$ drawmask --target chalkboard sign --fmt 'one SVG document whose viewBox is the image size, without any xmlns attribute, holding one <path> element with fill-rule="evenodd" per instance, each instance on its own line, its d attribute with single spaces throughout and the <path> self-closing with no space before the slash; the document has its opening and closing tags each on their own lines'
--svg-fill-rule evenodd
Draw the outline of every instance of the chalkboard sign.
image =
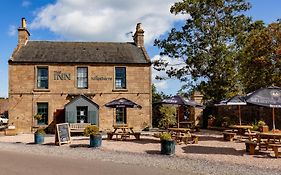
<svg viewBox="0 0 281 175">
<path fill-rule="evenodd" d="M 67 123 L 59 123 L 61 124 L 56 124 L 56 144 L 59 144 L 59 146 L 63 143 L 69 143 L 71 142 L 71 138 L 70 133 L 69 124 Z"/>
</svg>

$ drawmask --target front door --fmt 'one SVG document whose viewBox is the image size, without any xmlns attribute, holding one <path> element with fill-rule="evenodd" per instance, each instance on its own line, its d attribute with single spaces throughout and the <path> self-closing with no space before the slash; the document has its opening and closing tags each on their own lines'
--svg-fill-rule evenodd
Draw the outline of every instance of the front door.
<svg viewBox="0 0 281 175">
<path fill-rule="evenodd" d="M 77 123 L 88 123 L 88 106 L 77 106 Z"/>
<path fill-rule="evenodd" d="M 127 115 L 126 108 L 124 107 L 117 107 L 116 110 L 116 124 L 127 124 Z"/>
</svg>

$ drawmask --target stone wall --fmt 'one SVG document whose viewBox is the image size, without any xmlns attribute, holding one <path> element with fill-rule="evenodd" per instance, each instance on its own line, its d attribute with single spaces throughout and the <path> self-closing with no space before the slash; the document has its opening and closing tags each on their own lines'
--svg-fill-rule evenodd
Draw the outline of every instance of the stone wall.
<svg viewBox="0 0 281 175">
<path fill-rule="evenodd" d="M 9 122 L 17 127 L 19 132 L 30 132 L 34 124 L 33 117 L 36 113 L 37 109 L 36 108 L 38 102 L 48 102 L 48 123 L 50 124 L 56 120 L 56 113 L 64 109 L 64 105 L 70 101 L 69 95 L 89 94 L 89 98 L 94 102 L 99 105 L 99 120 L 100 128 L 104 130 L 112 128 L 114 111 L 116 110 L 104 107 L 104 104 L 115 99 L 123 97 L 128 99 L 142 106 L 142 109 L 127 109 L 127 123 L 137 129 L 143 128 L 145 124 L 151 125 L 151 85 L 150 76 L 151 74 L 149 65 L 121 65 L 126 67 L 126 72 L 127 90 L 118 90 L 114 89 L 114 66 L 102 65 L 82 65 L 78 67 L 88 67 L 88 89 L 78 89 L 76 86 L 77 83 L 76 76 L 77 65 L 27 65 L 9 64 Z M 49 90 L 41 90 L 36 88 L 36 66 L 47 66 L 49 71 Z M 57 77 L 58 73 L 61 77 Z"/>
</svg>

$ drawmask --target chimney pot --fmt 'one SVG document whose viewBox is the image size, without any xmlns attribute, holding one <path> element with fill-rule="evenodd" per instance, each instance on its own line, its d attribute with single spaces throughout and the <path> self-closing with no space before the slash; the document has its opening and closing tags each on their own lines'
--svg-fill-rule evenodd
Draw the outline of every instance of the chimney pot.
<svg viewBox="0 0 281 175">
<path fill-rule="evenodd" d="M 138 48 L 139 47 L 144 47 L 144 29 L 143 31 L 141 23 L 137 23 L 136 27 L 136 31 L 133 38 L 134 38 L 134 41 Z"/>
<path fill-rule="evenodd" d="M 25 28 L 26 30 L 26 19 L 24 18 L 22 18 L 22 28 Z"/>
<path fill-rule="evenodd" d="M 21 21 L 21 27 L 18 28 L 18 44 L 20 48 L 21 46 L 25 45 L 26 41 L 28 40 L 30 35 L 29 31 L 28 31 L 26 26 L 26 22 L 25 18 L 22 18 Z"/>
</svg>

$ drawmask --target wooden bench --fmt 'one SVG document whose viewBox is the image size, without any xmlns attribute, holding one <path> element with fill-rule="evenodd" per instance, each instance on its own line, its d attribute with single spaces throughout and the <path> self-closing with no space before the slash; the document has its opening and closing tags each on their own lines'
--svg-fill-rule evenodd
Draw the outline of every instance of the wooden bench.
<svg viewBox="0 0 281 175">
<path fill-rule="evenodd" d="M 107 132 L 107 136 L 108 140 L 112 140 L 114 135 L 116 136 L 116 141 L 118 138 L 118 136 L 121 136 L 121 140 L 125 139 L 131 135 L 132 135 L 137 139 L 135 140 L 140 140 L 140 136 L 141 134 L 140 132 L 128 133 L 121 133 L 119 132 L 115 133 L 111 132 Z"/>
<path fill-rule="evenodd" d="M 92 124 L 90 123 L 69 123 L 69 128 L 71 133 L 83 133 L 85 128 L 90 125 Z"/>
<path fill-rule="evenodd" d="M 133 132 L 135 133 L 130 133 L 130 135 L 135 135 L 133 136 L 137 139 L 135 140 L 140 140 L 140 137 L 141 133 L 139 132 Z"/>
<path fill-rule="evenodd" d="M 272 148 L 274 152 L 275 158 L 278 158 L 279 156 L 278 148 L 280 148 L 281 146 L 281 144 L 267 144 L 269 145 L 267 146 Z"/>
<path fill-rule="evenodd" d="M 233 141 L 234 137 L 236 136 L 236 133 L 228 132 L 223 132 L 223 139 L 226 141 Z"/>
<path fill-rule="evenodd" d="M 255 153 L 255 149 L 258 144 L 257 142 L 251 141 L 245 141 L 246 151 L 247 153 L 248 151 L 250 155 L 254 155 Z"/>
<path fill-rule="evenodd" d="M 192 134 L 191 137 L 193 144 L 198 144 L 199 138 L 199 136 Z"/>
</svg>

